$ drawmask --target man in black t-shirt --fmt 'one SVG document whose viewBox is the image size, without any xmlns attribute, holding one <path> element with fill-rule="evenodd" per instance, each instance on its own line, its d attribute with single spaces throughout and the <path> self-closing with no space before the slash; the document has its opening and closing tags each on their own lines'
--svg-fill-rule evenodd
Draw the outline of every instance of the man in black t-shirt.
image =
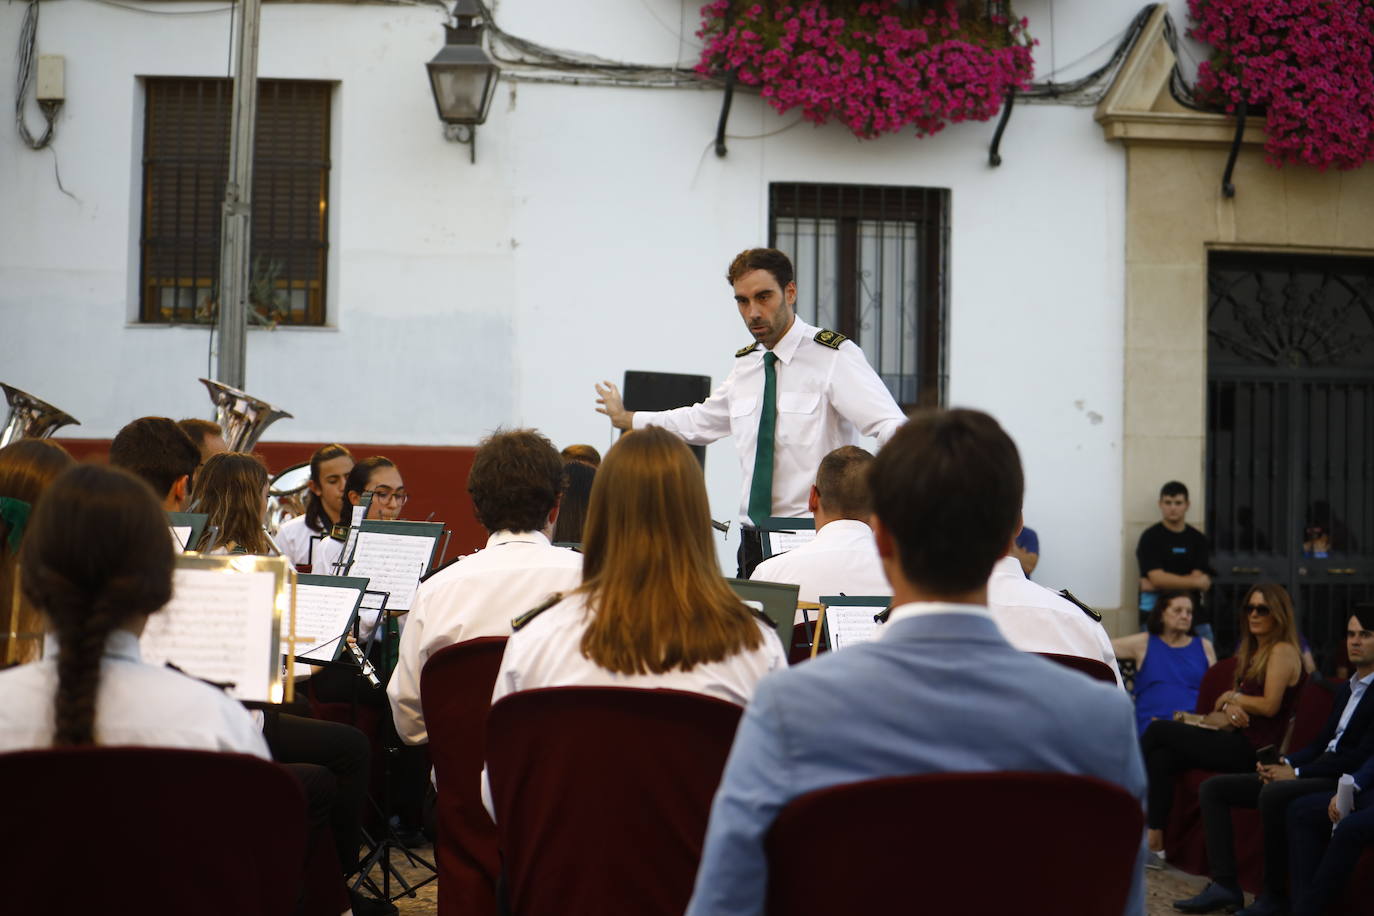
<svg viewBox="0 0 1374 916">
<path fill-rule="evenodd" d="M 1159 502 L 1162 521 L 1145 530 L 1139 539 L 1136 552 L 1140 575 L 1140 609 L 1143 616 L 1153 608 L 1156 592 L 1163 590 L 1185 590 L 1193 593 L 1195 609 L 1194 619 L 1200 636 L 1211 639 L 1210 620 L 1204 609 L 1204 599 L 1211 586 L 1210 547 L 1205 535 L 1185 522 L 1189 501 L 1188 490 L 1182 482 L 1170 481 L 1161 488 Z"/>
</svg>

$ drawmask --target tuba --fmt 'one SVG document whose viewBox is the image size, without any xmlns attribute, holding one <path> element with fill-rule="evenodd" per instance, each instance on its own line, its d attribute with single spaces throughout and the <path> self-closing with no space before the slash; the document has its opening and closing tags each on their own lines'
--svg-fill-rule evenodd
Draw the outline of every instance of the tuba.
<svg viewBox="0 0 1374 916">
<path fill-rule="evenodd" d="M 57 429 L 67 425 L 79 425 L 79 421 L 63 411 L 21 390 L 6 384 L 0 383 L 8 403 L 8 411 L 3 424 L 0 428 L 0 448 L 23 438 L 47 438 Z"/>
<path fill-rule="evenodd" d="M 215 408 L 215 421 L 220 427 L 229 450 L 237 452 L 249 452 L 269 425 L 279 419 L 293 417 L 290 413 L 278 409 L 267 403 L 233 387 L 205 378 L 199 378 L 207 389 Z"/>
</svg>

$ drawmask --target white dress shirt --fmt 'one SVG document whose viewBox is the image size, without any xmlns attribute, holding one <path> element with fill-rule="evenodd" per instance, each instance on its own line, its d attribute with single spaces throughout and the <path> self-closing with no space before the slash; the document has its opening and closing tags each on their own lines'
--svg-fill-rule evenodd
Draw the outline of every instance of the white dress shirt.
<svg viewBox="0 0 1374 916">
<path fill-rule="evenodd" d="M 858 434 L 877 438 L 881 447 L 906 418 L 857 345 L 847 340 L 836 350 L 814 340 L 819 330 L 798 318 L 772 351 L 778 358 L 772 515 L 778 517 L 803 517 L 809 515 L 807 504 L 811 484 L 823 457 L 840 446 L 858 444 Z M 763 346 L 759 345 L 736 358 L 732 371 L 707 399 L 695 405 L 664 411 L 635 411 L 633 427 L 659 426 L 669 429 L 693 445 L 705 445 L 732 434 L 742 467 L 741 523 L 751 524 L 747 514 L 764 386 Z"/>
<path fill-rule="evenodd" d="M 313 557 L 312 544 L 312 539 L 319 539 L 322 534 L 309 528 L 304 515 L 290 518 L 281 524 L 275 537 L 277 543 L 292 564 L 297 566 L 311 564 Z M 320 540 L 315 540 L 315 545 L 319 544 Z M 327 536 L 327 531 L 323 533 Z"/>
<path fill-rule="evenodd" d="M 762 562 L 754 570 L 751 579 L 799 585 L 798 601 L 817 602 L 821 595 L 878 596 L 891 595 L 891 587 L 885 576 L 871 529 L 865 522 L 849 519 L 839 519 L 830 522 L 817 531 L 813 540 Z"/>
<path fill-rule="evenodd" d="M 142 663 L 138 639 L 128 630 L 117 629 L 110 635 L 101 664 L 94 729 L 96 743 L 103 745 L 127 745 L 237 752 L 272 759 L 258 725 L 244 707 L 217 689 L 172 669 Z M 53 714 L 59 649 L 55 639 L 49 635 L 44 659 L 0 672 L 0 752 L 51 747 L 54 727 Z"/>
<path fill-rule="evenodd" d="M 1123 684 L 1110 639 L 1102 625 L 1088 617 L 1081 608 L 1052 591 L 1027 579 L 1018 559 L 1007 555 L 997 562 L 988 581 L 988 602 L 989 610 L 1005 638 L 1021 651 L 1063 654 L 1100 660 L 1109 666 L 1115 674 L 1119 685 Z"/>
<path fill-rule="evenodd" d="M 552 546 L 542 533 L 501 531 L 491 535 L 484 549 L 464 557 L 421 584 L 402 628 L 398 662 L 387 689 L 397 730 L 406 743 L 419 744 L 428 740 L 420 698 L 420 678 L 424 665 L 433 654 L 450 645 L 481 637 L 511 635 L 511 621 L 547 600 L 554 593 L 574 590 L 581 582 L 583 556 L 571 550 Z"/>
<path fill-rule="evenodd" d="M 317 575 L 334 575 L 334 566 L 338 561 L 344 546 L 344 542 L 332 537 L 326 537 L 314 543 L 311 572 Z"/>
</svg>

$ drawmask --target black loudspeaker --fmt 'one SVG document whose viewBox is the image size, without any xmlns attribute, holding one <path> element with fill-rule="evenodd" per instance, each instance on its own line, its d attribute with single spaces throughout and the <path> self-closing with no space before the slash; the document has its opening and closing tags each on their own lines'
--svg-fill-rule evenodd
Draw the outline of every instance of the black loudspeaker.
<svg viewBox="0 0 1374 916">
<path fill-rule="evenodd" d="M 625 371 L 622 392 L 625 409 L 633 411 L 657 411 L 692 405 L 704 400 L 709 396 L 711 388 L 710 376 L 706 376 L 644 371 Z M 705 448 L 701 446 L 691 446 L 704 470 Z"/>
</svg>

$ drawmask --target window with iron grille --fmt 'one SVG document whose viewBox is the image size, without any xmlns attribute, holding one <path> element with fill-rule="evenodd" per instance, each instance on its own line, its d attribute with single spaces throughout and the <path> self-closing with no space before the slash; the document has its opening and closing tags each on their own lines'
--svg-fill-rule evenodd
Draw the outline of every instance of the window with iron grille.
<svg viewBox="0 0 1374 916">
<path fill-rule="evenodd" d="M 227 177 L 232 83 L 225 78 L 146 78 L 141 245 L 140 321 L 158 323 L 203 323 L 212 321 L 217 311 L 221 209 Z M 331 84 L 325 81 L 259 80 L 252 196 L 250 322 L 319 325 L 325 321 Z"/>
<path fill-rule="evenodd" d="M 940 405 L 946 382 L 944 346 L 949 196 L 947 189 L 793 183 L 770 184 L 770 244 L 791 255 L 796 271 L 798 315 L 813 324 L 841 332 L 858 344 L 902 408 Z"/>
</svg>

